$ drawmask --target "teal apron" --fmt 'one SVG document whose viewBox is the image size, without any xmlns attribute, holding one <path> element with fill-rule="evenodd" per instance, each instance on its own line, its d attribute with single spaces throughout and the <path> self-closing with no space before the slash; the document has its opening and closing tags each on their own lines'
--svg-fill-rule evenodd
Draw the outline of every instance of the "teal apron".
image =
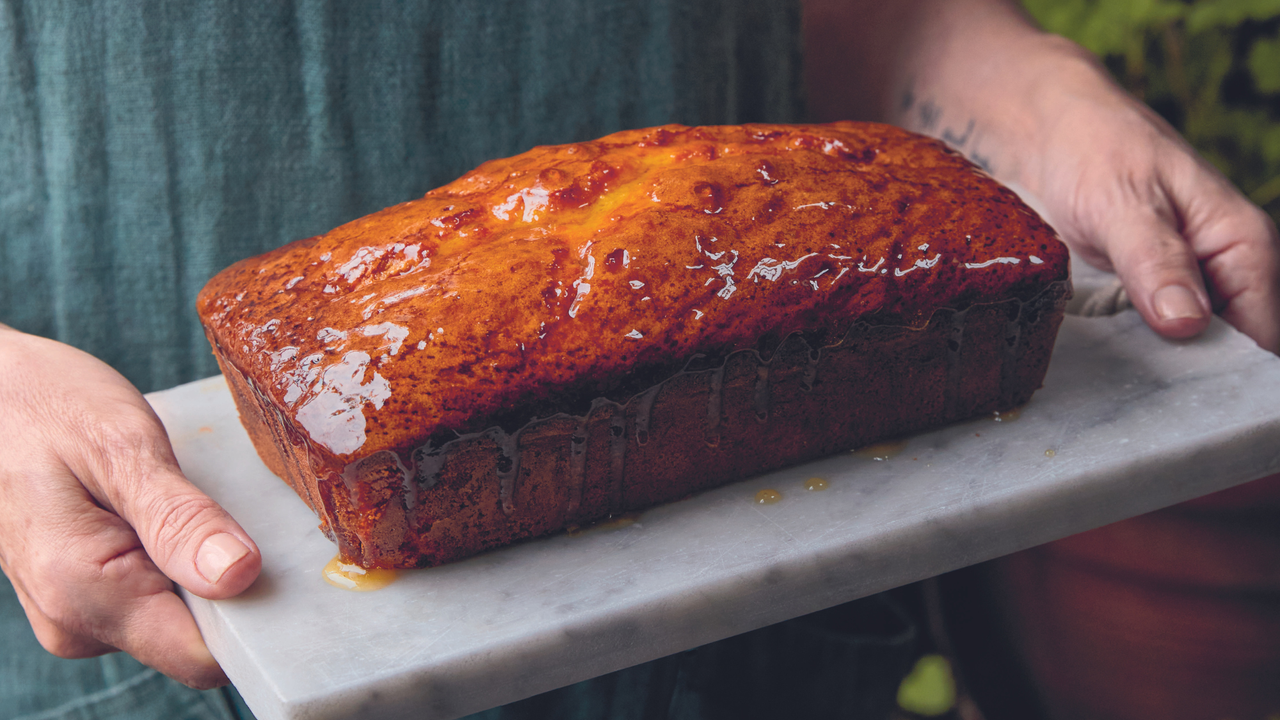
<svg viewBox="0 0 1280 720">
<path fill-rule="evenodd" d="M 590 139 L 616 130 L 667 123 L 704 124 L 803 119 L 799 6 L 774 0 L 422 0 L 324 1 L 0 0 L 0 322 L 85 349 L 118 369 L 145 392 L 215 374 L 217 370 L 193 311 L 195 295 L 209 277 L 228 264 L 424 193 L 489 159 L 540 145 Z M 248 715 L 233 692 L 187 690 L 120 654 L 82 661 L 59 661 L 39 648 L 6 581 L 0 589 L 0 716 L 11 718 L 227 718 Z M 703 649 L 490 712 L 488 717 L 712 717 L 710 702 L 730 661 L 722 650 Z M 913 632 L 896 620 L 886 634 L 900 642 Z M 759 653 L 773 640 L 753 635 Z"/>
</svg>

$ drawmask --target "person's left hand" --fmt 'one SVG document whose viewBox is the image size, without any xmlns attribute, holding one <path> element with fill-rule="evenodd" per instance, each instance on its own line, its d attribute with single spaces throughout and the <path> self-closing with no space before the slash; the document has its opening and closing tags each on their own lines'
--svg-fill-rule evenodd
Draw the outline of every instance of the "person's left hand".
<svg viewBox="0 0 1280 720">
<path fill-rule="evenodd" d="M 9 579 L 38 640 L 47 651 L 64 658 L 85 658 L 120 650 L 194 688 L 211 688 L 229 681 L 207 648 L 192 615 L 175 592 L 175 583 L 201 598 L 222 599 L 241 593 L 254 581 L 261 567 L 261 552 L 234 519 L 182 475 L 164 428 L 142 395 L 120 374 L 96 358 L 62 343 L 0 327 L 0 471 L 0 568 Z"/>
</svg>

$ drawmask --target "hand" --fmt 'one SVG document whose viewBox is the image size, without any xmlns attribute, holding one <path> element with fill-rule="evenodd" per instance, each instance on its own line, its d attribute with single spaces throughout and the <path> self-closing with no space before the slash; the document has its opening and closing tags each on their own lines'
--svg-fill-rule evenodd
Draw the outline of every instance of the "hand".
<svg viewBox="0 0 1280 720">
<path fill-rule="evenodd" d="M 174 581 L 198 596 L 220 600 L 247 589 L 260 571 L 261 557 L 254 543 L 230 516 L 182 476 L 163 427 L 141 394 L 118 373 L 88 354 L 57 342 L 23 334 L 0 324 L 0 442 L 0 566 L 11 581 L 39 641 L 51 654 L 78 659 L 120 650 L 194 688 L 211 688 L 228 682 L 207 649 L 188 609 L 174 592 Z"/>
<path fill-rule="evenodd" d="M 902 0 L 892 3 L 843 0 L 805 0 L 806 83 L 816 118 L 830 120 L 863 117 L 885 120 L 943 139 L 1003 181 L 1024 187 L 1040 200 L 1065 241 L 1088 262 L 1117 272 L 1136 307 L 1155 330 L 1173 339 L 1195 335 L 1207 326 L 1212 309 L 1271 352 L 1280 352 L 1280 244 L 1275 225 L 1200 157 L 1156 114 L 1119 89 L 1092 55 L 1070 42 L 1038 31 L 1013 0 Z"/>
<path fill-rule="evenodd" d="M 1018 179 L 1044 202 L 1052 222 L 1073 249 L 1093 265 L 1117 272 L 1136 308 L 1156 331 L 1171 338 L 1191 337 L 1206 328 L 1212 310 L 1271 352 L 1280 352 L 1280 241 L 1275 224 L 1187 145 L 1162 119 L 1111 83 L 1098 63 L 1075 47 L 1051 41 L 1052 75 L 1044 78 L 1035 109 L 1040 120 Z"/>
</svg>

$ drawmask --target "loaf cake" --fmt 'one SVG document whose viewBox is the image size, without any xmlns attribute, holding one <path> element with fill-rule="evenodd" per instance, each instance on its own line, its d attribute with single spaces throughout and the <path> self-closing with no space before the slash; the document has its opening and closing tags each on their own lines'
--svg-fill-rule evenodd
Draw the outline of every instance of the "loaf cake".
<svg viewBox="0 0 1280 720">
<path fill-rule="evenodd" d="M 622 132 L 589 142 L 542 148 L 488 163 L 425 196 L 233 265 L 208 282 L 197 300 L 200 318 L 261 459 L 309 504 L 346 561 L 386 568 L 429 566 L 675 499 L 769 470 L 1025 403 L 1042 382 L 1069 288 L 1067 251 L 1050 228 L 1007 189 L 938 141 L 880 124 L 827 125 L 670 126 Z"/>
</svg>

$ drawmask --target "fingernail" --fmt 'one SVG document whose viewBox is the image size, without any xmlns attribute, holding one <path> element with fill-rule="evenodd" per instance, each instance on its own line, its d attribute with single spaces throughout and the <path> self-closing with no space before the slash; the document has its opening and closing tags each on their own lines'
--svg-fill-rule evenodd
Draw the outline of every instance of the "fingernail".
<svg viewBox="0 0 1280 720">
<path fill-rule="evenodd" d="M 1194 292 L 1184 286 L 1178 285 L 1168 285 L 1156 291 L 1153 297 L 1153 305 L 1158 316 L 1163 320 L 1168 321 L 1182 319 L 1198 319 L 1203 317 L 1205 313 L 1204 308 Z"/>
<path fill-rule="evenodd" d="M 239 560 L 249 553 L 249 548 L 236 537 L 227 533 L 221 533 L 210 537 L 204 541 L 198 552 L 196 562 L 199 573 L 210 583 L 216 583 L 229 568 Z"/>
</svg>

